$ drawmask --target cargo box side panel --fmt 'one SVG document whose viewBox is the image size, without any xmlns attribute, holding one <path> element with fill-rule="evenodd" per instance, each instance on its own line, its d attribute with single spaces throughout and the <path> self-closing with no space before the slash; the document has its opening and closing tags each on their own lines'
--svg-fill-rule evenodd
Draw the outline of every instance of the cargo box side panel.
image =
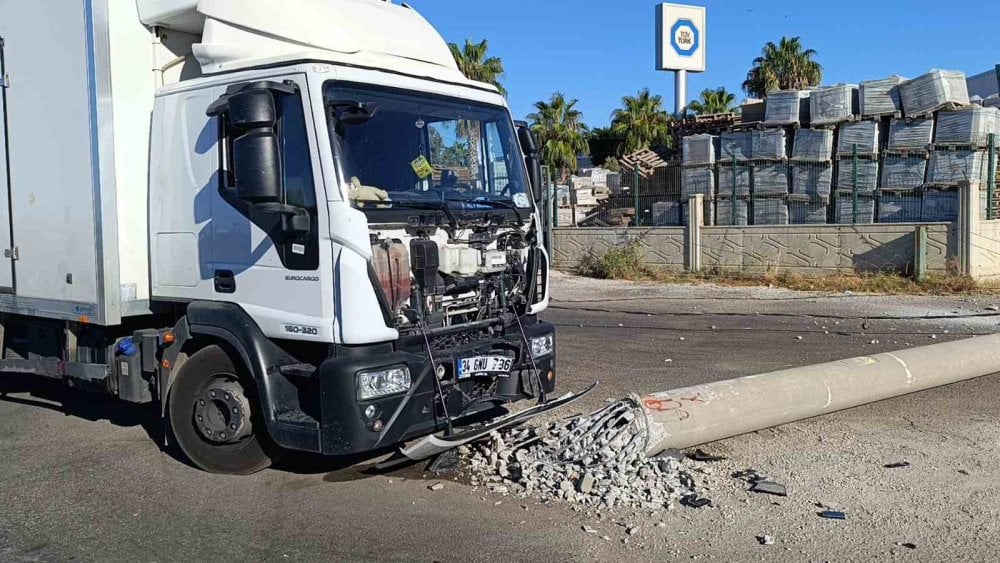
<svg viewBox="0 0 1000 563">
<path fill-rule="evenodd" d="M 17 281 L 16 296 L 0 297 L 0 309 L 41 316 L 74 319 L 85 317 L 96 323 L 117 322 L 117 298 L 112 305 L 106 301 L 106 257 L 116 263 L 112 279 L 118 293 L 117 256 L 105 257 L 103 244 L 117 245 L 112 150 L 103 151 L 100 147 L 113 144 L 113 131 L 101 122 L 110 123 L 110 77 L 101 78 L 100 50 L 107 56 L 106 18 L 103 22 L 105 35 L 101 37 L 102 14 L 92 6 L 102 0 L 66 0 L 39 2 L 0 0 L 0 31 L 6 42 L 7 68 L 11 81 L 8 96 L 13 238 L 20 257 L 15 263 Z"/>
<path fill-rule="evenodd" d="M 115 185 L 116 189 L 118 226 L 119 290 L 123 313 L 141 311 L 143 301 L 148 307 L 149 291 L 148 224 L 147 216 L 150 126 L 155 94 L 153 48 L 153 35 L 138 19 L 135 2 L 108 2 L 110 52 L 115 53 L 111 60 L 112 97 L 114 120 Z"/>
</svg>

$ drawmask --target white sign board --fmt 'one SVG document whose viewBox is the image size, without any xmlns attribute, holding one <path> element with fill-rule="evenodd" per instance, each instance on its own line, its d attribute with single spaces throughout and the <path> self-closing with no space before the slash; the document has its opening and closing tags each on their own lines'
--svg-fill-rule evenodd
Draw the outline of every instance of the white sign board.
<svg viewBox="0 0 1000 563">
<path fill-rule="evenodd" d="M 673 71 L 682 70 L 693 72 L 704 72 L 706 68 L 706 11 L 704 7 L 669 4 L 656 5 L 657 45 L 657 70 Z"/>
</svg>

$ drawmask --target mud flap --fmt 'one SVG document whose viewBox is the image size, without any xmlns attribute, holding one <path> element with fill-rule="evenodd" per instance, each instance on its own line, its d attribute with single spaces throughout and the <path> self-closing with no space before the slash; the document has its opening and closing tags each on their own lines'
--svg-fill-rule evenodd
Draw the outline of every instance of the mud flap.
<svg viewBox="0 0 1000 563">
<path fill-rule="evenodd" d="M 425 460 L 449 450 L 470 443 L 488 435 L 492 432 L 523 423 L 538 416 L 569 404 L 588 394 L 599 385 L 595 382 L 579 393 L 570 393 L 559 398 L 531 408 L 499 418 L 482 426 L 450 436 L 436 435 L 429 435 L 417 441 L 410 446 L 402 449 L 400 453 L 408 459 L 414 461 Z"/>
</svg>

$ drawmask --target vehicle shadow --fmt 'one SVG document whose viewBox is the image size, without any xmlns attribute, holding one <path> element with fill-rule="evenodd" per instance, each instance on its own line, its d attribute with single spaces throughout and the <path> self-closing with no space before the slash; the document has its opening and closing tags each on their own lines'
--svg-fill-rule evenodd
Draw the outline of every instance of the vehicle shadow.
<svg viewBox="0 0 1000 563">
<path fill-rule="evenodd" d="M 119 401 L 108 396 L 69 387 L 63 381 L 40 378 L 38 376 L 13 373 L 2 373 L 0 377 L 0 402 L 23 405 L 45 409 L 92 422 L 107 421 L 117 426 L 129 428 L 142 427 L 152 441 L 162 450 L 165 442 L 165 430 L 157 404 L 133 405 Z"/>
<path fill-rule="evenodd" d="M 192 469 L 198 470 L 173 443 L 157 403 L 142 405 L 129 404 L 107 396 L 67 386 L 63 381 L 41 378 L 37 376 L 3 372 L 0 376 L 0 403 L 18 404 L 52 411 L 91 422 L 107 421 L 117 426 L 127 428 L 141 427 L 159 450 Z M 386 475 L 401 479 L 421 479 L 433 460 L 413 461 L 400 457 L 395 445 L 377 450 L 349 456 L 330 456 L 301 452 L 290 452 L 270 470 L 298 475 L 323 475 L 323 481 L 334 483 L 361 480 Z M 499 409 L 485 412 L 466 421 L 472 423 L 485 421 L 505 411 Z"/>
</svg>

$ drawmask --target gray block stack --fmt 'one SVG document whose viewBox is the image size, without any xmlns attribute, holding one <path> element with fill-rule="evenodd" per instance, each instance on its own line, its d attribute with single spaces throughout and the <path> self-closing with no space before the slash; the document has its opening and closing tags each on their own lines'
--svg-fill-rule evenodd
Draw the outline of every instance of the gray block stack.
<svg viewBox="0 0 1000 563">
<path fill-rule="evenodd" d="M 751 144 L 752 158 L 755 160 L 784 160 L 788 157 L 787 146 L 787 135 L 784 129 L 765 129 L 751 132 Z"/>
<path fill-rule="evenodd" d="M 792 195 L 789 199 L 790 219 L 793 224 L 808 224 L 825 223 L 833 184 L 834 131 L 830 130 L 798 129 L 795 134 L 791 171 Z"/>
<path fill-rule="evenodd" d="M 837 150 L 840 155 L 852 155 L 853 147 L 857 146 L 858 152 L 862 154 L 877 154 L 879 150 L 879 122 L 872 120 L 865 120 L 852 123 L 844 123 L 838 127 L 838 139 Z"/>
<path fill-rule="evenodd" d="M 715 196 L 715 179 L 714 166 L 716 159 L 716 137 L 711 135 L 694 135 L 683 138 L 683 145 L 682 160 L 683 167 L 681 175 L 681 199 L 685 200 L 692 195 L 703 194 L 709 201 Z"/>
<path fill-rule="evenodd" d="M 859 86 L 859 112 L 862 117 L 878 117 L 888 115 L 902 116 L 902 103 L 900 97 L 899 86 L 907 80 L 898 76 L 892 76 L 884 79 L 861 82 Z"/>
<path fill-rule="evenodd" d="M 936 150 L 931 153 L 928 168 L 926 185 L 931 187 L 955 189 L 964 180 L 978 180 L 985 183 L 988 178 L 986 151 L 963 149 L 956 150 Z"/>
<path fill-rule="evenodd" d="M 791 224 L 827 224 L 829 204 L 829 198 L 819 198 L 807 195 L 793 195 L 789 196 L 789 215 Z"/>
<path fill-rule="evenodd" d="M 739 162 L 745 162 L 751 160 L 753 153 L 752 133 L 749 131 L 726 131 L 721 134 L 720 139 L 720 149 L 717 157 L 718 161 L 723 163 L 732 161 L 734 157 Z"/>
<path fill-rule="evenodd" d="M 922 187 L 926 179 L 929 148 L 932 142 L 935 122 L 933 118 L 920 118 L 912 120 L 897 118 L 890 122 L 887 148 L 883 158 L 883 167 L 881 175 L 881 185 L 883 190 L 891 190 L 896 192 L 917 190 Z"/>
<path fill-rule="evenodd" d="M 927 222 L 949 222 L 954 221 L 958 218 L 959 195 L 959 191 L 951 189 L 947 190 L 929 189 L 924 192 L 922 204 L 921 220 Z"/>
<path fill-rule="evenodd" d="M 764 125 L 769 127 L 801 125 L 803 110 L 808 107 L 809 91 L 793 90 L 772 92 L 768 95 L 765 101 L 766 106 L 765 113 Z"/>
<path fill-rule="evenodd" d="M 860 224 L 869 223 L 873 223 L 875 218 L 875 200 L 873 196 L 857 195 L 858 205 L 858 213 L 855 221 L 854 212 L 854 203 L 852 194 L 848 192 L 843 193 L 839 193 L 834 207 L 835 211 L 834 221 L 838 224 L 850 224 L 855 223 Z"/>
<path fill-rule="evenodd" d="M 849 84 L 841 84 L 833 86 L 817 89 L 810 93 L 810 122 L 812 126 L 836 124 L 851 120 L 858 112 L 858 86 Z"/>
<path fill-rule="evenodd" d="M 976 148 L 986 148 L 988 144 L 989 134 L 1000 135 L 1000 112 L 997 108 L 972 106 L 968 108 L 950 111 L 941 111 L 938 115 L 938 122 L 934 140 L 935 145 L 953 145 L 970 146 Z"/>
<path fill-rule="evenodd" d="M 749 197 L 741 197 L 733 198 L 726 196 L 720 196 L 716 203 L 716 225 L 721 226 L 744 226 L 748 224 Z"/>
<path fill-rule="evenodd" d="M 928 116 L 942 109 L 969 106 L 969 96 L 966 76 L 963 72 L 944 70 L 935 70 L 905 82 L 898 87 L 905 116 L 910 118 Z"/>
<path fill-rule="evenodd" d="M 751 166 L 750 162 L 753 156 L 753 148 L 752 133 L 748 131 L 728 131 L 721 134 L 718 173 L 718 198 L 747 197 L 751 194 Z"/>
<path fill-rule="evenodd" d="M 922 218 L 922 198 L 905 192 L 890 190 L 883 190 L 880 196 L 878 210 L 878 223 L 887 223 L 921 222 Z"/>
<path fill-rule="evenodd" d="M 651 216 L 652 226 L 675 226 L 681 224 L 680 201 L 674 201 L 669 200 L 654 202 L 651 206 Z"/>
<path fill-rule="evenodd" d="M 789 217 L 788 196 L 781 197 L 755 197 L 753 201 L 753 215 L 754 225 L 785 225 L 789 223 Z"/>
</svg>

